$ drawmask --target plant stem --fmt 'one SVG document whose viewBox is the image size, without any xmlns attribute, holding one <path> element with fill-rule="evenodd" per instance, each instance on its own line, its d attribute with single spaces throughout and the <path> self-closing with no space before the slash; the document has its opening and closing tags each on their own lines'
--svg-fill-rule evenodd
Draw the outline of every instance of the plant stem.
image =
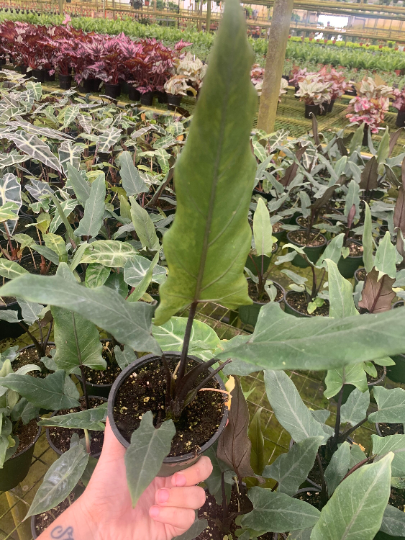
<svg viewBox="0 0 405 540">
<path fill-rule="evenodd" d="M 42 347 L 37 340 L 33 334 L 29 331 L 28 326 L 24 323 L 20 321 L 18 323 L 30 337 L 33 342 L 38 354 L 39 358 L 39 359 L 43 356 L 44 356 L 43 352 Z"/>
<path fill-rule="evenodd" d="M 368 417 L 367 417 L 361 421 L 357 424 L 348 430 L 340 436 L 340 442 L 344 442 L 351 434 L 368 420 Z"/>
<path fill-rule="evenodd" d="M 53 324 L 53 320 L 51 320 L 49 328 L 44 344 L 44 356 L 46 353 L 46 347 L 47 347 L 50 336 L 52 330 Z"/>
<path fill-rule="evenodd" d="M 370 456 L 370 457 L 363 460 L 358 463 L 353 467 L 349 470 L 345 476 L 342 481 L 362 466 L 373 460 L 375 456 Z"/>
<path fill-rule="evenodd" d="M 88 429 L 84 429 L 84 433 L 86 442 L 86 450 L 89 455 L 90 455 L 91 451 L 91 443 L 89 435 Z"/>
<path fill-rule="evenodd" d="M 334 448 L 337 449 L 337 445 L 339 440 L 340 432 L 340 431 L 341 409 L 343 396 L 344 385 L 343 385 L 339 392 L 338 399 L 337 410 L 336 414 L 335 431 L 334 435 L 333 444 Z"/>
<path fill-rule="evenodd" d="M 312 278 L 313 278 L 311 294 L 311 301 L 312 301 L 316 298 L 317 290 L 317 285 L 315 267 L 312 265 L 311 264 Z"/>
<path fill-rule="evenodd" d="M 192 327 L 194 318 L 196 311 L 197 305 L 196 301 L 191 304 L 188 318 L 184 338 L 183 345 L 180 358 L 180 364 L 178 372 L 177 379 L 179 381 L 184 377 L 187 363 L 187 357 Z"/>
<path fill-rule="evenodd" d="M 225 473 L 223 471 L 221 474 L 221 481 L 222 501 L 223 515 L 223 519 L 224 525 L 227 521 L 228 517 L 228 506 L 226 496 L 225 485 L 225 481 L 224 477 Z"/>
<path fill-rule="evenodd" d="M 79 366 L 81 373 L 83 392 L 85 400 L 86 409 L 88 410 L 90 409 L 87 388 L 85 373 L 84 368 L 82 361 L 81 353 L 79 345 L 77 332 L 75 318 L 73 311 L 72 314 L 72 320 L 76 346 L 79 363 Z"/>
<path fill-rule="evenodd" d="M 326 483 L 324 475 L 324 472 L 321 460 L 321 459 L 318 452 L 316 456 L 316 457 L 321 477 L 321 483 L 322 487 L 321 494 L 321 500 L 320 505 L 321 503 L 321 509 L 326 503 L 328 498 L 327 495 L 327 490 Z"/>
</svg>

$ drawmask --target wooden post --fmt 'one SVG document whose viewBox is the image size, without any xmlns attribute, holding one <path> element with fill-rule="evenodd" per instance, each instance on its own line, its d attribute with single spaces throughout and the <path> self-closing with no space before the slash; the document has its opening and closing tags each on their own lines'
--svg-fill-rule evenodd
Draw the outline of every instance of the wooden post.
<svg viewBox="0 0 405 540">
<path fill-rule="evenodd" d="M 266 60 L 265 71 L 262 90 L 257 127 L 267 133 L 274 132 L 275 121 L 280 89 L 280 82 L 282 77 L 291 18 L 294 4 L 294 0 L 275 0 L 273 12 L 273 17 L 271 26 Z"/>
<path fill-rule="evenodd" d="M 211 0 L 208 0 L 207 3 L 207 10 L 206 29 L 206 33 L 208 33 L 210 32 L 211 14 Z"/>
<path fill-rule="evenodd" d="M 63 0 L 58 0 L 59 12 L 60 15 L 64 14 L 63 13 Z"/>
</svg>

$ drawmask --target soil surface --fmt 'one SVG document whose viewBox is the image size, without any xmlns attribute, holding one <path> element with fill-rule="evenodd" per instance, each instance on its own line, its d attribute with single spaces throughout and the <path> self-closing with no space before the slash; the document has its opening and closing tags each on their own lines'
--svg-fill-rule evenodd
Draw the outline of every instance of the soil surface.
<svg viewBox="0 0 405 540">
<path fill-rule="evenodd" d="M 80 429 L 72 429 L 57 427 L 49 427 L 49 436 L 54 446 L 64 453 L 70 449 L 70 444 L 71 438 L 74 433 L 78 434 L 80 438 L 84 438 L 84 431 Z M 90 431 L 91 441 L 91 455 L 94 456 L 100 454 L 101 452 L 104 439 L 104 431 Z M 81 405 L 80 407 L 62 410 L 57 412 L 55 416 L 65 415 L 69 413 L 80 412 L 81 410 L 85 410 L 84 398 L 83 397 L 79 400 Z M 106 401 L 101 398 L 89 398 L 90 404 L 90 408 L 94 408 L 104 403 Z"/>
<path fill-rule="evenodd" d="M 365 281 L 367 274 L 365 268 L 361 268 L 357 271 L 356 276 L 357 280 L 360 281 Z"/>
<path fill-rule="evenodd" d="M 85 366 L 84 369 L 86 379 L 89 383 L 98 385 L 101 384 L 113 384 L 115 380 L 121 372 L 121 370 L 117 363 L 116 363 L 114 351 L 114 344 L 110 341 L 106 341 L 108 342 L 103 343 L 102 356 L 107 363 L 107 366 L 105 370 L 96 370 L 89 368 Z"/>
<path fill-rule="evenodd" d="M 278 222 L 273 225 L 272 226 L 272 230 L 275 234 L 276 233 L 282 232 L 281 226 L 284 224 L 282 222 Z"/>
<path fill-rule="evenodd" d="M 346 243 L 346 247 L 348 247 L 350 251 L 349 257 L 361 257 L 363 254 L 363 246 L 358 244 L 354 242 Z"/>
<path fill-rule="evenodd" d="M 123 382 L 117 394 L 114 409 L 114 417 L 117 427 L 124 438 L 129 442 L 133 431 L 139 427 L 141 418 L 144 413 L 151 410 L 154 416 L 154 425 L 159 426 L 165 419 L 165 405 L 166 379 L 163 364 L 159 358 L 159 361 L 150 362 L 133 373 Z M 224 394 L 211 391 L 199 391 L 196 397 L 184 410 L 180 418 L 176 423 L 176 431 L 169 456 L 175 456 L 197 451 L 202 446 L 214 435 L 218 428 L 224 413 Z M 171 357 L 167 355 L 166 358 L 172 373 L 176 367 L 180 357 Z M 219 388 L 219 384 L 214 378 L 205 384 L 206 388 Z M 206 376 L 206 372 L 198 377 L 196 383 L 202 382 Z M 197 364 L 193 361 L 189 361 L 186 372 Z"/>
<path fill-rule="evenodd" d="M 379 428 L 381 433 L 383 437 L 388 436 L 399 434 L 403 435 L 404 433 L 404 429 L 403 424 L 399 423 L 379 423 Z"/>
<path fill-rule="evenodd" d="M 204 505 L 199 511 L 197 516 L 201 519 L 206 519 L 208 522 L 208 527 L 194 540 L 222 540 L 227 534 L 229 539 L 236 538 L 236 530 L 240 528 L 234 522 L 236 516 L 232 519 L 228 530 L 220 530 L 224 524 L 223 507 L 217 505 L 214 496 L 208 494 Z M 251 502 L 246 495 L 246 489 L 243 485 L 244 490 L 239 497 L 235 489 L 233 489 L 230 502 L 228 508 L 229 514 L 238 512 L 238 498 L 240 507 L 240 512 L 247 513 L 251 511 L 253 507 Z M 261 540 L 273 540 L 273 533 L 270 532 L 257 538 Z M 283 536 L 279 535 L 281 539 Z"/>
<path fill-rule="evenodd" d="M 36 518 L 35 528 L 37 536 L 38 536 L 43 532 L 74 502 L 75 498 L 74 494 L 72 492 L 68 497 L 54 508 L 46 512 L 37 515 Z"/>
<path fill-rule="evenodd" d="M 325 242 L 325 238 L 318 232 L 313 232 L 311 231 L 309 236 L 307 230 L 299 230 L 293 231 L 289 234 L 289 239 L 300 246 L 311 247 L 317 247 L 322 246 Z"/>
<path fill-rule="evenodd" d="M 259 301 L 258 296 L 258 291 L 257 286 L 253 281 L 249 280 L 248 279 L 248 283 L 249 297 L 256 302 L 265 303 L 266 303 L 270 302 L 270 299 L 268 295 L 265 290 L 261 299 Z M 273 282 L 273 283 L 277 290 L 277 295 L 274 301 L 276 302 L 280 302 L 283 298 L 283 292 L 280 286 L 277 284 Z"/>
<path fill-rule="evenodd" d="M 17 427 L 13 430 L 13 435 L 19 436 L 19 445 L 17 450 L 13 457 L 24 450 L 30 446 L 35 439 L 37 435 L 38 431 L 38 427 L 36 419 L 32 419 L 29 423 L 25 425 L 20 422 Z"/>
<path fill-rule="evenodd" d="M 147 291 L 148 294 L 151 295 L 159 295 L 159 285 L 156 283 L 151 283 L 148 288 Z"/>
<path fill-rule="evenodd" d="M 376 367 L 377 373 L 377 377 L 373 377 L 368 374 L 366 374 L 367 380 L 369 384 L 372 383 L 374 383 L 382 378 L 386 373 L 386 371 L 383 366 L 380 366 L 376 364 L 374 364 L 375 369 Z"/>
<path fill-rule="evenodd" d="M 40 378 L 44 379 L 50 373 L 42 361 L 40 361 L 38 353 L 35 347 L 34 347 L 23 350 L 12 363 L 13 371 L 16 371 L 20 368 L 28 364 L 34 364 L 41 368 L 41 372 L 39 371 L 33 371 L 28 374 L 36 378 Z M 51 357 L 50 351 L 55 348 L 55 345 L 48 345 L 46 349 L 46 356 Z"/>
<path fill-rule="evenodd" d="M 307 310 L 308 306 L 308 298 L 306 292 L 297 292 L 293 291 L 288 293 L 288 296 L 287 300 L 289 305 L 301 313 L 306 315 L 319 316 L 329 316 L 329 301 L 325 299 L 323 306 L 319 307 L 310 315 Z"/>
<path fill-rule="evenodd" d="M 309 218 L 305 218 L 302 216 L 301 216 L 296 219 L 297 224 L 304 228 L 307 228 L 309 224 Z M 319 224 L 323 223 L 326 224 L 331 225 L 331 222 L 327 219 L 323 217 L 321 217 L 313 224 Z"/>
</svg>

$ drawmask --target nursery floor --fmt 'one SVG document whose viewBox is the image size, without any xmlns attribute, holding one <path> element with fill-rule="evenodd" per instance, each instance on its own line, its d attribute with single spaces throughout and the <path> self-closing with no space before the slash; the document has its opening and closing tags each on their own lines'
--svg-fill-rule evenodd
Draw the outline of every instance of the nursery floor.
<svg viewBox="0 0 405 540">
<path fill-rule="evenodd" d="M 56 460 L 57 456 L 47 443 L 44 431 L 36 445 L 32 466 L 26 479 L 15 489 L 7 493 L 0 493 L 0 540 L 31 540 L 30 523 L 22 521 L 47 469 Z M 267 399 L 262 373 L 257 373 L 242 378 L 242 385 L 245 392 L 251 392 L 248 398 L 249 412 L 253 415 L 260 406 L 262 410 L 261 419 L 265 438 L 266 460 L 272 462 L 281 453 L 286 451 L 291 437 L 278 423 Z M 302 398 L 309 407 L 316 410 L 327 408 L 332 412 L 327 423 L 334 424 L 336 403 L 328 400 L 323 396 L 325 372 L 288 372 L 298 389 Z M 200 305 L 196 318 L 213 327 L 221 339 L 230 339 L 234 336 L 252 330 L 244 327 L 239 322 L 234 320 L 234 313 L 219 305 L 210 303 Z M 367 423 L 360 429 L 356 431 L 355 442 L 363 445 L 367 450 L 370 446 L 370 437 L 374 430 L 374 425 Z M 288 282 L 286 276 L 280 273 L 284 265 L 273 267 L 272 278 L 287 288 Z M 28 335 L 24 335 L 14 343 L 0 341 L 0 351 L 15 343 L 21 346 L 29 344 Z M 310 278 L 309 269 L 297 269 L 301 275 Z M 390 388 L 398 386 L 386 379 L 385 386 Z"/>
</svg>

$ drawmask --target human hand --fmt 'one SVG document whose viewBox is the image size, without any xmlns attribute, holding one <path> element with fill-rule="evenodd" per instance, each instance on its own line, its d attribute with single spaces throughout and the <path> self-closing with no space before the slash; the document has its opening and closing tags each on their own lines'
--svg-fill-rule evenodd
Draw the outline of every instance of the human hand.
<svg viewBox="0 0 405 540">
<path fill-rule="evenodd" d="M 166 478 L 156 477 L 144 492 L 133 509 L 127 484 L 124 458 L 126 450 L 115 437 L 107 421 L 102 453 L 90 482 L 83 495 L 45 531 L 38 540 L 46 540 L 56 538 L 62 540 L 134 540 L 169 540 L 184 533 L 196 520 L 195 511 L 205 503 L 205 490 L 195 485 L 207 479 L 212 470 L 212 464 L 208 457 L 202 456 L 198 462 L 187 469 Z"/>
</svg>

